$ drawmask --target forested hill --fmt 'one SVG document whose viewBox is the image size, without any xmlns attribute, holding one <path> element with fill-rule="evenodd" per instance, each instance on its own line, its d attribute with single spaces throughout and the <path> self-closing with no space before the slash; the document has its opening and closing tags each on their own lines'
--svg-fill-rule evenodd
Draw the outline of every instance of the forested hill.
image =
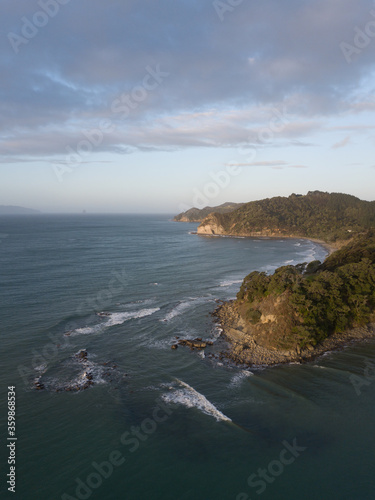
<svg viewBox="0 0 375 500">
<path fill-rule="evenodd" d="M 229 213 L 243 205 L 243 203 L 235 203 L 227 202 L 223 204 L 215 207 L 211 207 L 207 206 L 201 209 L 194 207 L 186 211 L 175 216 L 173 220 L 177 222 L 200 222 L 212 212 L 223 213 Z"/>
<path fill-rule="evenodd" d="M 235 302 L 245 322 L 250 325 L 253 335 L 258 338 L 258 342 L 275 348 L 299 348 L 303 349 L 307 346 L 313 347 L 334 333 L 342 333 L 354 327 L 364 326 L 375 320 L 375 231 L 371 230 L 356 237 L 350 243 L 327 258 L 323 264 L 318 261 L 291 266 L 279 267 L 272 276 L 256 271 L 248 275 L 244 280 Z"/>
<path fill-rule="evenodd" d="M 250 236 L 299 236 L 317 238 L 327 241 L 346 240 L 363 231 L 375 226 L 375 201 L 368 202 L 347 194 L 313 191 L 304 196 L 293 194 L 288 197 L 277 197 L 246 203 L 239 208 L 228 214 L 213 213 L 204 219 L 198 228 L 198 234 L 220 234 Z"/>
</svg>

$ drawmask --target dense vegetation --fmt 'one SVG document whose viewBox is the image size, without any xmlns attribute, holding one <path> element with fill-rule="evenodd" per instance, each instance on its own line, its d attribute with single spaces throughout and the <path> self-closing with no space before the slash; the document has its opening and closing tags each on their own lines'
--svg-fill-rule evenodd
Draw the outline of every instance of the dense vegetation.
<svg viewBox="0 0 375 500">
<path fill-rule="evenodd" d="M 222 214 L 229 213 L 243 205 L 242 203 L 233 203 L 227 202 L 219 206 L 213 207 L 204 207 L 203 209 L 199 209 L 194 207 L 190 209 L 185 212 L 181 213 L 174 217 L 174 221 L 178 222 L 181 221 L 196 222 L 200 222 L 211 213 L 213 212 Z"/>
<path fill-rule="evenodd" d="M 275 336 L 275 347 L 291 348 L 297 346 L 303 348 L 316 345 L 333 333 L 339 333 L 356 326 L 364 325 L 374 320 L 375 302 L 375 229 L 355 237 L 355 238 L 343 248 L 335 252 L 321 264 L 318 260 L 308 264 L 300 264 L 296 266 L 285 266 L 278 268 L 272 276 L 259 272 L 253 272 L 246 277 L 237 296 L 237 302 L 241 307 L 246 320 L 252 324 L 255 329 L 260 331 L 270 327 L 261 323 L 261 319 L 272 303 L 274 307 L 273 312 L 276 316 L 275 326 L 280 328 L 277 318 L 283 316 L 283 330 L 282 335 Z"/>
<path fill-rule="evenodd" d="M 216 222 L 222 226 L 226 234 L 243 235 L 264 231 L 270 229 L 275 233 L 280 234 L 318 238 L 327 241 L 345 240 L 349 239 L 354 235 L 375 226 L 375 202 L 363 201 L 353 196 L 339 193 L 329 193 L 314 191 L 304 196 L 293 194 L 288 197 L 276 197 L 247 203 L 228 214 L 215 213 Z"/>
</svg>

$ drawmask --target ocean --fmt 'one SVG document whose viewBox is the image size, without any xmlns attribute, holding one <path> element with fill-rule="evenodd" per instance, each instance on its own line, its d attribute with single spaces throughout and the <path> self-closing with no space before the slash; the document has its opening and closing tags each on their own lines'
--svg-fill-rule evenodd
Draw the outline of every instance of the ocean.
<svg viewBox="0 0 375 500">
<path fill-rule="evenodd" d="M 28 500 L 250 500 L 374 500 L 374 465 L 375 341 L 366 341 L 326 355 L 311 363 L 247 369 L 236 367 L 209 355 L 221 352 L 226 346 L 211 315 L 220 301 L 234 298 L 244 277 L 253 270 L 273 271 L 277 266 L 324 259 L 327 251 L 316 243 L 301 239 L 209 238 L 193 234 L 198 224 L 173 222 L 168 215 L 40 215 L 0 217 L 1 392 L 2 396 L 1 497 Z M 16 387 L 16 440 L 10 440 L 6 423 L 8 387 Z M 214 345 L 203 351 L 191 351 L 188 347 L 170 348 L 177 338 L 213 340 Z M 14 443 L 16 494 L 8 491 L 10 443 Z"/>
</svg>

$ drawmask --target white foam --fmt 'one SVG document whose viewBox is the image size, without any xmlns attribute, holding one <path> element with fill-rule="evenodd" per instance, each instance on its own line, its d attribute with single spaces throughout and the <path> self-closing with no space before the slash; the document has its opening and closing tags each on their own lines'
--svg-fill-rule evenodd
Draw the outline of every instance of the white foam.
<svg viewBox="0 0 375 500">
<path fill-rule="evenodd" d="M 41 365 L 34 367 L 34 370 L 40 373 L 40 374 L 44 374 L 46 372 L 47 368 L 47 364 L 41 364 Z"/>
<path fill-rule="evenodd" d="M 223 327 L 222 329 L 219 325 L 215 325 L 211 333 L 212 338 L 210 339 L 215 342 L 218 338 L 219 339 L 223 331 Z"/>
<path fill-rule="evenodd" d="M 220 283 L 219 287 L 228 287 L 232 285 L 242 283 L 243 280 L 235 279 L 231 279 L 233 280 L 225 280 L 221 282 Z"/>
<path fill-rule="evenodd" d="M 214 405 L 192 387 L 182 381 L 177 380 L 178 384 L 183 388 L 174 390 L 170 386 L 171 392 L 163 394 L 162 398 L 165 402 L 183 405 L 188 408 L 196 408 L 198 409 L 207 415 L 214 417 L 218 421 L 231 421 L 231 419 L 218 410 Z"/>
<path fill-rule="evenodd" d="M 102 328 L 102 325 L 97 325 L 93 327 L 87 327 L 79 328 L 68 333 L 73 336 L 74 335 L 87 335 L 99 332 Z"/>
<path fill-rule="evenodd" d="M 73 336 L 76 335 L 86 335 L 95 333 L 99 333 L 112 326 L 120 325 L 129 320 L 134 319 L 142 318 L 151 315 L 160 310 L 160 308 L 150 308 L 146 309 L 142 309 L 137 311 L 114 313 L 109 313 L 105 316 L 100 316 L 106 318 L 106 320 L 98 324 L 91 327 L 87 327 L 79 328 L 68 333 Z"/>
<path fill-rule="evenodd" d="M 160 310 L 160 308 L 151 308 L 147 309 L 143 309 L 138 311 L 128 312 L 117 313 L 113 313 L 109 316 L 107 321 L 102 325 L 106 327 L 123 324 L 126 320 L 127 321 L 131 319 L 135 319 L 144 317 L 149 316 Z"/>
<path fill-rule="evenodd" d="M 180 303 L 173 309 L 168 313 L 166 315 L 164 319 L 163 317 L 163 321 L 169 321 L 178 316 L 182 314 L 187 309 L 192 306 L 193 301 L 186 301 Z"/>
<path fill-rule="evenodd" d="M 240 385 L 242 381 L 246 378 L 254 375 L 251 371 L 245 370 L 241 370 L 240 372 L 233 376 L 229 385 L 231 387 L 236 387 Z"/>
<path fill-rule="evenodd" d="M 169 312 L 166 315 L 161 321 L 169 321 L 173 319 L 178 316 L 182 315 L 186 310 L 195 305 L 200 304 L 206 302 L 210 302 L 214 300 L 210 297 L 205 296 L 207 297 L 188 298 L 188 300 L 182 301 L 180 302 Z"/>
</svg>

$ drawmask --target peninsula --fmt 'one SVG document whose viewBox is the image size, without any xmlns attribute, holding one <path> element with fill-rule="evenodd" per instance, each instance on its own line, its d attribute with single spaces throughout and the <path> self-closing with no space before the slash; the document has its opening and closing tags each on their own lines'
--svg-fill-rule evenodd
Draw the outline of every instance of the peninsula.
<svg viewBox="0 0 375 500">
<path fill-rule="evenodd" d="M 337 248 L 323 263 L 319 261 L 279 267 L 272 275 L 255 271 L 246 276 L 235 300 L 225 303 L 214 312 L 223 329 L 223 334 L 230 344 L 230 349 L 225 354 L 237 363 L 248 365 L 270 365 L 286 362 L 311 360 L 329 350 L 334 349 L 348 342 L 369 337 L 375 334 L 375 202 L 367 202 L 346 194 L 315 191 L 303 196 L 293 194 L 287 198 L 279 197 L 247 203 L 228 214 L 211 213 L 198 225 L 198 234 L 208 236 L 221 235 L 259 237 L 290 237 L 315 239 Z"/>
<path fill-rule="evenodd" d="M 186 211 L 175 216 L 173 220 L 177 222 L 200 222 L 204 220 L 209 214 L 213 212 L 222 214 L 229 213 L 242 206 L 244 203 L 235 203 L 227 202 L 223 204 L 215 207 L 211 207 L 207 206 L 201 209 L 194 207 Z"/>
</svg>

